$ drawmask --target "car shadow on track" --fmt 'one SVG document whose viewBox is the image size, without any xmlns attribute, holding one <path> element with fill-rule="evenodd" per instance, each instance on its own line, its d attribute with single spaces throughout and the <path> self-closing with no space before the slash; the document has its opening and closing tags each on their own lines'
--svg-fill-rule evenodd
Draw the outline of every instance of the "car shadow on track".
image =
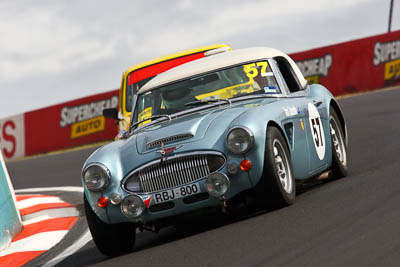
<svg viewBox="0 0 400 267">
<path fill-rule="evenodd" d="M 163 228 L 157 233 L 147 232 L 137 232 L 135 248 L 132 252 L 118 257 L 117 261 L 121 260 L 124 261 L 124 258 L 131 258 L 133 254 L 141 252 L 176 241 L 196 235 L 245 220 L 268 213 L 280 209 L 275 207 L 262 207 L 256 203 L 248 203 L 234 210 L 234 212 L 227 215 L 220 212 L 210 212 L 209 214 L 201 216 L 196 216 L 178 225 Z M 93 242 L 91 241 L 78 251 L 57 265 L 58 266 L 75 266 L 102 265 L 107 266 L 115 264 L 116 258 L 112 258 L 102 255 L 97 249 Z M 319 188 L 326 182 L 320 182 L 311 183 L 297 188 L 297 196 L 301 195 Z"/>
<path fill-rule="evenodd" d="M 132 252 L 122 255 L 116 258 L 131 258 L 133 254 L 151 249 L 182 239 L 219 228 L 231 224 L 262 214 L 273 211 L 273 209 L 266 210 L 252 205 L 253 206 L 240 208 L 234 214 L 226 215 L 222 213 L 210 213 L 209 216 L 196 216 L 192 219 L 178 225 L 163 228 L 157 233 L 147 232 L 137 232 L 135 248 Z M 100 265 L 109 266 L 115 264 L 115 260 L 120 260 L 102 255 L 95 246 L 94 242 L 91 241 L 75 253 L 56 265 L 57 267 L 68 266 L 77 266 Z"/>
</svg>

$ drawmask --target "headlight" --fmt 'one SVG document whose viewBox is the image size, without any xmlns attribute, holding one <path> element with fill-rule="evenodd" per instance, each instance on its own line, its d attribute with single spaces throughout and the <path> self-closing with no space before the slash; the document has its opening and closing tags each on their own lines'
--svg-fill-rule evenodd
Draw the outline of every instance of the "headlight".
<svg viewBox="0 0 400 267">
<path fill-rule="evenodd" d="M 252 147 L 254 143 L 254 136 L 252 132 L 247 128 L 243 127 L 233 127 L 229 132 L 227 136 L 226 143 L 227 147 L 232 153 L 239 154 L 243 154 L 248 152 Z"/>
<path fill-rule="evenodd" d="M 99 163 L 94 163 L 85 168 L 83 172 L 83 180 L 85 185 L 89 190 L 94 191 L 98 191 L 102 190 L 108 186 L 110 181 L 110 171 L 103 165 Z"/>
<path fill-rule="evenodd" d="M 138 217 L 144 212 L 145 208 L 145 204 L 141 197 L 135 194 L 131 194 L 133 195 L 129 195 L 123 199 L 121 206 L 121 209 L 125 216 L 132 218 L 136 218 Z"/>
</svg>

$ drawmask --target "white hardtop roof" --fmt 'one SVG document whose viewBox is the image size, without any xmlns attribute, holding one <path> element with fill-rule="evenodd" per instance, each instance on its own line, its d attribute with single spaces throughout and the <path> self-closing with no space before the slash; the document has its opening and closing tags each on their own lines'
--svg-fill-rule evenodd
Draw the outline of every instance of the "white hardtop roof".
<svg viewBox="0 0 400 267">
<path fill-rule="evenodd" d="M 171 69 L 158 75 L 144 85 L 137 93 L 140 94 L 148 91 L 160 86 L 179 80 L 226 67 L 239 64 L 245 62 L 253 61 L 261 59 L 272 58 L 280 56 L 285 57 L 288 61 L 293 69 L 302 87 L 304 87 L 307 83 L 300 70 L 292 59 L 286 54 L 276 49 L 265 47 L 255 47 L 253 48 L 249 48 L 234 50 L 202 58 L 186 63 Z"/>
</svg>

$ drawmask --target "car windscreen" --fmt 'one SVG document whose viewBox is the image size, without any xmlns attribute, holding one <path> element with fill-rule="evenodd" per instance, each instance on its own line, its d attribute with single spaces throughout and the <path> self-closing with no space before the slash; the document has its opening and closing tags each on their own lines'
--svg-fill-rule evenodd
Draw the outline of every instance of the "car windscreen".
<svg viewBox="0 0 400 267">
<path fill-rule="evenodd" d="M 193 108 L 197 104 L 205 104 L 219 100 L 231 99 L 236 97 L 257 94 L 279 94 L 280 91 L 275 78 L 268 61 L 256 61 L 258 62 L 249 63 L 207 73 L 202 75 L 189 78 L 170 84 L 163 86 L 154 89 L 138 95 L 133 119 L 133 123 L 143 120 L 155 115 L 168 115 Z M 144 124 L 150 122 L 150 120 L 142 122 Z"/>
</svg>

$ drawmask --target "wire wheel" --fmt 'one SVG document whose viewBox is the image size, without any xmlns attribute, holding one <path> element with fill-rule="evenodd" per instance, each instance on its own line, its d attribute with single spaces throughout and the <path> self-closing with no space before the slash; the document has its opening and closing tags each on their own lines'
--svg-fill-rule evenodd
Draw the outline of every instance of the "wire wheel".
<svg viewBox="0 0 400 267">
<path fill-rule="evenodd" d="M 333 178 L 339 178 L 347 176 L 348 170 L 348 160 L 349 162 L 347 151 L 347 146 L 343 129 L 341 125 L 337 114 L 331 106 L 330 113 L 331 113 L 330 118 L 330 131 L 332 150 L 332 164 Z"/>
<path fill-rule="evenodd" d="M 281 132 L 275 126 L 270 126 L 267 130 L 265 153 L 264 161 L 263 174 L 259 182 L 255 187 L 255 195 L 260 204 L 261 204 L 268 208 L 278 208 L 290 205 L 294 203 L 296 194 L 296 189 L 289 149 L 285 140 Z"/>
<path fill-rule="evenodd" d="M 330 129 L 332 141 L 333 148 L 333 152 L 337 154 L 336 155 L 341 164 L 345 166 L 347 165 L 347 155 L 345 146 L 344 139 L 336 121 L 335 118 L 332 117 L 330 121 Z"/>
<path fill-rule="evenodd" d="M 292 174 L 290 170 L 287 156 L 281 144 L 277 138 L 273 142 L 273 148 L 276 171 L 279 178 L 279 180 L 283 188 L 286 192 L 290 194 L 292 192 L 293 188 L 293 183 Z"/>
</svg>

